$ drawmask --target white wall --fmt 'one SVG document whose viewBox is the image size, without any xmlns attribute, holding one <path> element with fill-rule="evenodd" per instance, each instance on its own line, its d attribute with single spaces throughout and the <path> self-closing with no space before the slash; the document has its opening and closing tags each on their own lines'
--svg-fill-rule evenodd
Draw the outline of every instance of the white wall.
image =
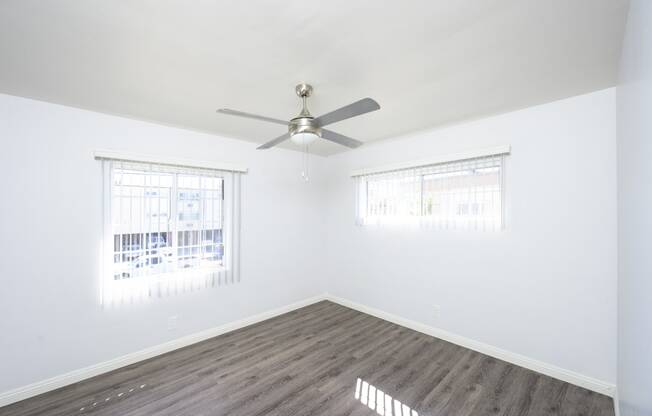
<svg viewBox="0 0 652 416">
<path fill-rule="evenodd" d="M 0 350 L 0 392 L 91 365 L 186 335 L 288 304 L 324 292 L 315 264 L 322 259 L 325 247 L 317 237 L 323 222 L 319 209 L 324 158 L 312 157 L 313 183 L 305 184 L 300 179 L 301 157 L 299 153 L 283 150 L 255 151 L 254 144 L 4 95 L 0 95 Z M 250 173 L 243 178 L 242 279 L 241 284 L 152 300 L 145 304 L 102 310 L 98 301 L 98 261 L 102 219 L 100 163 L 92 159 L 91 151 L 98 148 L 236 163 L 250 167 Z M 167 331 L 167 318 L 178 314 L 178 330 Z"/>
<path fill-rule="evenodd" d="M 618 137 L 618 213 L 619 243 L 618 344 L 618 384 L 622 415 L 652 415 L 652 259 L 649 241 L 652 231 L 652 166 L 650 159 L 652 151 L 652 4 L 649 0 L 632 0 L 623 48 L 617 97 Z"/>
<path fill-rule="evenodd" d="M 473 122 L 368 146 L 329 158 L 331 165 L 329 239 L 331 249 L 330 290 L 336 295 L 410 319 L 611 383 L 616 381 L 616 151 L 615 88 L 593 93 Z M 506 163 L 506 229 L 501 232 L 463 232 L 354 226 L 354 187 L 348 174 L 355 169 L 510 143 L 513 150 Z M 434 319 L 434 304 L 441 305 L 441 319 Z"/>
<path fill-rule="evenodd" d="M 0 95 L 0 188 L 2 195 L 0 218 L 0 392 L 71 371 L 324 292 L 324 291 L 608 382 L 615 382 L 616 330 L 616 212 L 615 89 L 610 89 L 516 112 L 369 146 L 327 159 L 312 157 L 313 183 L 300 182 L 300 154 L 283 150 L 256 152 L 253 144 L 9 96 Z M 251 167 L 243 188 L 242 284 L 102 311 L 98 302 L 98 259 L 102 217 L 99 164 L 90 155 L 96 147 L 244 164 Z M 387 228 L 361 228 L 353 225 L 353 183 L 347 174 L 353 169 L 500 144 L 511 144 L 514 150 L 507 163 L 507 229 L 501 232 L 459 232 Z M 178 314 L 178 330 L 167 331 L 167 318 Z M 433 319 L 433 304 L 441 305 L 441 319 Z"/>
</svg>

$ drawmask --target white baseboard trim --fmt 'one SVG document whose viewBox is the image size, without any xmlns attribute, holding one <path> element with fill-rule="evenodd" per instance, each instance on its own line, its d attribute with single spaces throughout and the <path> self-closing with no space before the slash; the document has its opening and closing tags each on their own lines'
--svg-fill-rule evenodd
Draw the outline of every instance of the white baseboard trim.
<svg viewBox="0 0 652 416">
<path fill-rule="evenodd" d="M 507 362 L 526 368 L 589 390 L 612 397 L 615 395 L 615 385 L 534 359 L 496 347 L 418 322 L 414 321 L 374 308 L 339 297 L 327 294 L 325 299 L 379 318 L 414 330 L 482 353 Z"/>
<path fill-rule="evenodd" d="M 246 318 L 177 339 L 107 361 L 11 390 L 0 394 L 0 407 L 1 407 L 99 375 L 181 348 L 254 324 L 323 300 L 327 300 L 414 330 L 482 353 L 549 376 L 614 398 L 616 416 L 619 412 L 616 387 L 612 384 L 546 363 L 433 327 L 339 297 L 328 294 L 316 296 Z"/>
<path fill-rule="evenodd" d="M 617 385 L 616 388 L 614 390 L 613 400 L 614 408 L 614 415 L 616 416 L 620 416 L 620 406 L 618 392 Z"/>
<path fill-rule="evenodd" d="M 190 335 L 97 364 L 77 370 L 5 392 L 0 393 L 0 407 L 4 406 L 41 394 L 99 375 L 181 348 L 266 320 L 326 299 L 324 295 L 316 296 L 246 318 Z"/>
</svg>

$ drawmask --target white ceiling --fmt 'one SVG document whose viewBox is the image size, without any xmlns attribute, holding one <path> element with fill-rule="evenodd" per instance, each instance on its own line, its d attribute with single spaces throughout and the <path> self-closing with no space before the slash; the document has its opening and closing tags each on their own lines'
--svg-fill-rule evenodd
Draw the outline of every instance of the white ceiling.
<svg viewBox="0 0 652 416">
<path fill-rule="evenodd" d="M 288 120 L 299 112 L 299 103 L 292 87 L 303 80 L 316 87 L 308 106 L 315 116 L 369 95 L 383 107 L 376 112 L 332 125 L 331 129 L 366 142 L 538 104 L 615 85 L 628 0 L 465 0 L 389 1 L 367 0 L 202 1 L 88 0 L 3 0 L 0 4 L 0 92 L 229 136 L 262 143 L 284 133 L 284 126 L 215 114 L 217 108 L 226 107 Z M 347 149 L 328 143 L 315 143 L 313 151 L 326 156 Z"/>
</svg>

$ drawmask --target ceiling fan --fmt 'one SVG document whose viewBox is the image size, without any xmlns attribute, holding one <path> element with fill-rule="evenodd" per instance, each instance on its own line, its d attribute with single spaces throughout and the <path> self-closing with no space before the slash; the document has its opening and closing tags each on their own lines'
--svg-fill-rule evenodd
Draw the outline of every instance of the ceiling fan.
<svg viewBox="0 0 652 416">
<path fill-rule="evenodd" d="M 288 132 L 258 147 L 257 149 L 267 149 L 277 145 L 288 139 L 300 145 L 307 145 L 320 138 L 351 148 L 356 148 L 364 144 L 359 141 L 324 128 L 326 126 L 344 120 L 380 109 L 379 103 L 370 98 L 365 98 L 316 118 L 311 115 L 307 107 L 307 98 L 311 96 L 313 89 L 311 85 L 303 83 L 295 86 L 295 92 L 302 100 L 302 109 L 298 116 L 288 121 L 262 116 L 229 109 L 218 109 L 218 113 L 255 119 L 288 126 Z"/>
</svg>

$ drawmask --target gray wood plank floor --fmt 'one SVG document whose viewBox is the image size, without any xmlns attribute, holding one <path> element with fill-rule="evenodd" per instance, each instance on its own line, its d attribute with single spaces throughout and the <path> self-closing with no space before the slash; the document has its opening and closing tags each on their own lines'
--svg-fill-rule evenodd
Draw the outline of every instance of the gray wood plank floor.
<svg viewBox="0 0 652 416">
<path fill-rule="evenodd" d="M 605 416 L 614 414 L 612 399 L 607 397 L 338 305 L 324 301 L 230 333 L 51 392 L 0 409 L 0 415 L 67 415 L 111 415 L 132 416 L 155 415 L 371 415 L 414 416 L 443 415 L 550 415 Z"/>
</svg>

